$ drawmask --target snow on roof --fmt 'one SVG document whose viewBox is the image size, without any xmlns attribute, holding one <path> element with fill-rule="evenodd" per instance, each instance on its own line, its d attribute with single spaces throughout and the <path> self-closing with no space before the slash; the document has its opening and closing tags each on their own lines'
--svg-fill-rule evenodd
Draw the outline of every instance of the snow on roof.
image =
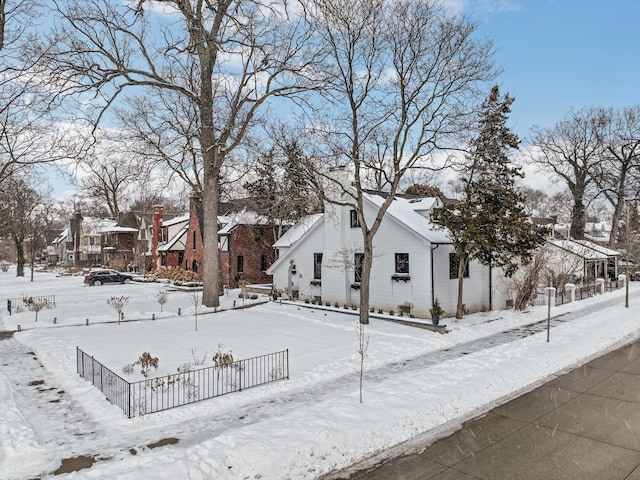
<svg viewBox="0 0 640 480">
<path fill-rule="evenodd" d="M 188 222 L 190 217 L 189 218 L 189 214 L 183 214 L 178 216 L 177 216 L 162 222 L 162 226 L 165 227 L 171 226 L 182 222 Z"/>
<path fill-rule="evenodd" d="M 613 250 L 598 244 L 592 242 L 587 240 L 573 240 L 579 243 L 587 248 L 589 248 L 607 256 L 619 256 L 620 252 Z"/>
<path fill-rule="evenodd" d="M 399 197 L 395 197 L 386 214 L 395 219 L 406 227 L 424 238 L 431 243 L 443 243 L 448 244 L 452 242 L 446 230 L 437 230 L 426 216 L 420 213 L 428 211 L 438 204 L 438 198 L 422 198 L 412 199 Z M 378 207 L 382 205 L 385 199 L 379 195 L 365 193 L 363 196 Z"/>
<path fill-rule="evenodd" d="M 273 245 L 274 248 L 287 248 L 292 246 L 310 230 L 319 221 L 324 217 L 324 214 L 320 213 L 319 214 L 309 215 L 302 218 L 293 226 L 284 233 Z"/>
<path fill-rule="evenodd" d="M 244 209 L 238 212 L 232 213 L 218 219 L 220 224 L 225 225 L 219 230 L 218 234 L 223 235 L 229 234 L 234 228 L 240 225 L 264 225 L 268 224 L 268 219 L 264 216 L 258 214 L 255 212 Z M 225 221 L 220 222 L 221 219 Z"/>
<path fill-rule="evenodd" d="M 110 226 L 105 226 L 100 229 L 101 234 L 102 233 L 117 233 L 138 232 L 138 229 L 129 227 L 123 227 L 116 225 L 112 225 Z"/>
<path fill-rule="evenodd" d="M 550 244 L 583 258 L 586 260 L 604 260 L 608 259 L 608 255 L 600 252 L 577 241 L 571 240 L 550 240 L 549 243 Z"/>
</svg>

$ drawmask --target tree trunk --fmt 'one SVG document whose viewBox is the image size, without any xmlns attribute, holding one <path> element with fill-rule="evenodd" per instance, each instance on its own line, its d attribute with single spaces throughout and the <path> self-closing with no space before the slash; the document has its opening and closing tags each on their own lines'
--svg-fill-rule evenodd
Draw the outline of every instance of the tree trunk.
<svg viewBox="0 0 640 480">
<path fill-rule="evenodd" d="M 211 168 L 205 156 L 205 162 L 206 170 L 202 195 L 203 214 L 204 218 L 203 226 L 204 230 L 203 235 L 203 296 L 202 303 L 208 307 L 218 307 L 221 284 L 221 269 L 218 245 L 218 221 L 217 223 L 219 191 L 218 174 L 212 171 L 220 171 L 212 167 Z"/>
<path fill-rule="evenodd" d="M 461 319 L 464 317 L 463 294 L 463 290 L 464 272 L 468 261 L 464 255 L 459 255 L 458 278 L 458 293 L 456 313 L 456 319 Z"/>
<path fill-rule="evenodd" d="M 25 262 L 24 251 L 24 247 L 23 242 L 18 240 L 19 239 L 14 239 L 16 249 L 17 259 L 17 272 L 16 276 L 20 277 L 24 277 L 24 270 Z"/>
<path fill-rule="evenodd" d="M 360 283 L 359 320 L 361 324 L 368 324 L 369 322 L 370 285 L 370 280 L 373 255 L 373 248 L 372 244 L 373 238 L 367 233 L 364 238 L 364 250 L 361 279 Z"/>
<path fill-rule="evenodd" d="M 584 179 L 578 177 L 574 187 L 571 191 L 573 197 L 574 203 L 571 216 L 571 221 L 570 236 L 576 240 L 580 240 L 584 239 L 585 219 L 584 195 L 586 187 Z"/>
</svg>

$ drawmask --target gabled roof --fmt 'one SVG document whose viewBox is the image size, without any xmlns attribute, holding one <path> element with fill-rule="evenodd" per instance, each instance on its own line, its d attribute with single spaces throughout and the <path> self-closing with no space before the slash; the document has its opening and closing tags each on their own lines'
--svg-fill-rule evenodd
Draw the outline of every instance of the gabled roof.
<svg viewBox="0 0 640 480">
<path fill-rule="evenodd" d="M 567 240 L 549 240 L 549 244 L 553 245 L 557 247 L 580 257 L 586 260 L 608 260 L 608 255 L 590 247 L 580 242 L 571 239 Z"/>
<path fill-rule="evenodd" d="M 273 245 L 274 248 L 288 248 L 292 246 L 296 243 L 309 231 L 324 218 L 324 214 L 320 213 L 303 217 L 293 226 L 284 233 Z"/>
<path fill-rule="evenodd" d="M 446 230 L 442 230 L 436 229 L 429 219 L 426 213 L 439 204 L 440 199 L 432 198 L 421 198 L 401 196 L 396 196 L 392 202 L 386 214 L 410 231 L 431 243 L 436 244 L 451 244 L 451 239 Z M 385 198 L 377 194 L 364 193 L 363 198 L 379 208 L 383 205 Z"/>
<path fill-rule="evenodd" d="M 620 252 L 613 250 L 598 244 L 592 242 L 587 240 L 573 240 L 579 243 L 587 248 L 589 248 L 609 257 L 616 256 L 620 256 Z"/>
<path fill-rule="evenodd" d="M 257 214 L 257 213 L 243 209 L 242 211 L 230 214 L 218 218 L 219 224 L 223 225 L 221 229 L 218 232 L 219 235 L 228 235 L 235 227 L 242 225 L 268 225 L 269 221 L 265 216 Z"/>
<path fill-rule="evenodd" d="M 174 250 L 174 248 L 187 233 L 189 229 L 189 224 L 187 223 L 166 243 L 160 246 L 156 249 L 160 252 L 164 252 Z M 181 247 L 184 248 L 186 243 L 183 241 Z"/>
<path fill-rule="evenodd" d="M 172 219 L 165 220 L 162 222 L 162 226 L 165 227 L 171 226 L 180 223 L 185 222 L 189 222 L 189 214 L 187 213 L 171 218 Z"/>
</svg>

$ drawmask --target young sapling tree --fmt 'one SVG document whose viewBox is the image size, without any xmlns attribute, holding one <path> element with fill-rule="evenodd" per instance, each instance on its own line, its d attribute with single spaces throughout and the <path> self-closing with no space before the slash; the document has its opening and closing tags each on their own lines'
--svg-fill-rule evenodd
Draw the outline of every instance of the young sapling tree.
<svg viewBox="0 0 640 480">
<path fill-rule="evenodd" d="M 35 323 L 38 319 L 38 315 L 39 311 L 45 308 L 49 307 L 50 303 L 48 299 L 45 298 L 29 297 L 23 299 L 24 305 L 31 311 L 35 312 Z"/>
<path fill-rule="evenodd" d="M 118 323 L 120 323 L 122 317 L 122 313 L 126 304 L 128 303 L 129 297 L 125 296 L 113 296 L 106 301 L 106 303 L 114 308 L 118 314 Z"/>
<path fill-rule="evenodd" d="M 161 310 L 161 313 L 163 310 L 163 305 L 167 303 L 168 299 L 168 292 L 166 291 L 158 291 L 156 294 L 156 299 L 160 306 Z"/>
</svg>

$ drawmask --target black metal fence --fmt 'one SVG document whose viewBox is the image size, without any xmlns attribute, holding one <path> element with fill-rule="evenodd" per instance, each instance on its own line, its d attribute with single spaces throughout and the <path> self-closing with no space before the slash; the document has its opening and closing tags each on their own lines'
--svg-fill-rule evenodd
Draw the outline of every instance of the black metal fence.
<svg viewBox="0 0 640 480">
<path fill-rule="evenodd" d="M 7 298 L 7 309 L 10 315 L 14 312 L 26 307 L 35 303 L 39 303 L 48 306 L 55 306 L 55 295 L 46 295 L 44 296 L 28 296 L 12 298 Z"/>
<path fill-rule="evenodd" d="M 575 300 L 577 301 L 592 297 L 600 293 L 600 286 L 597 284 L 588 284 L 590 285 L 576 286 L 575 293 Z M 570 294 L 563 289 L 556 292 L 555 305 L 558 306 L 570 302 Z M 544 291 L 538 291 L 534 301 L 534 305 L 546 305 L 547 301 L 548 293 Z M 618 280 L 611 280 L 604 283 L 605 292 L 609 291 L 610 292 L 622 287 Z"/>
<path fill-rule="evenodd" d="M 257 386 L 275 381 L 289 378 L 288 350 L 205 368 L 134 382 L 127 381 L 81 350 L 77 346 L 77 372 L 83 378 L 89 381 L 101 391 L 111 403 L 120 407 L 129 418 L 157 412 Z"/>
</svg>

